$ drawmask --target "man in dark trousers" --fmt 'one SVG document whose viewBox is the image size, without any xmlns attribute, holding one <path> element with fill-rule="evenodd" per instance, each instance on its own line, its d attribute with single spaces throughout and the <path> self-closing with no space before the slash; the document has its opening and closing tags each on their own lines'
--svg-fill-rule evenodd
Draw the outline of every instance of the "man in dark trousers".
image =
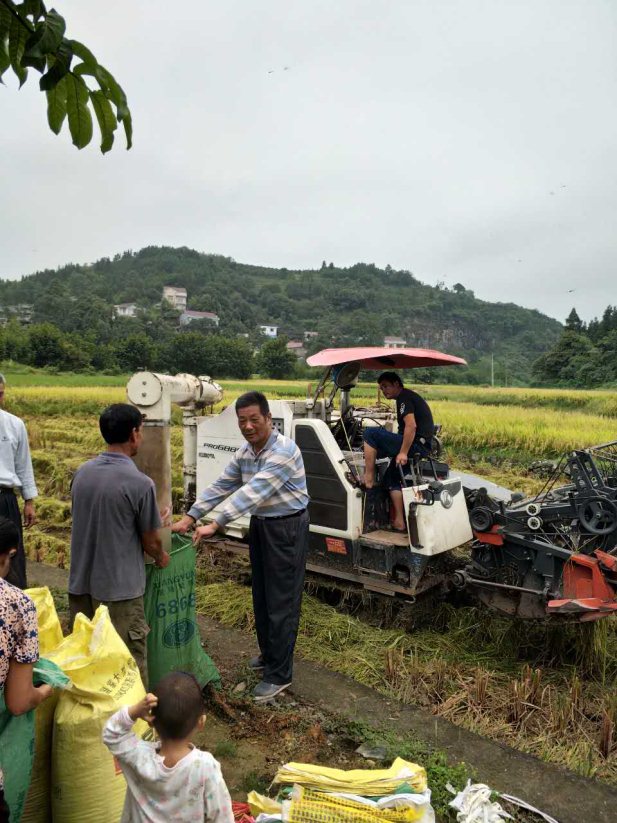
<svg viewBox="0 0 617 823">
<path fill-rule="evenodd" d="M 384 479 L 390 495 L 394 512 L 392 527 L 397 531 L 406 532 L 401 486 L 400 469 L 406 466 L 411 455 L 429 456 L 434 429 L 433 417 L 427 402 L 416 392 L 405 388 L 399 375 L 394 372 L 383 372 L 378 379 L 378 384 L 386 399 L 394 399 L 396 403 L 398 433 L 391 432 L 380 426 L 366 427 L 363 432 L 365 464 L 364 484 L 367 489 L 373 488 L 375 481 L 375 465 L 377 457 L 388 457 L 392 458 Z"/>
<path fill-rule="evenodd" d="M 144 552 L 150 556 L 158 567 L 163 568 L 169 564 L 169 555 L 163 550 L 159 533 L 161 523 L 153 481 L 139 470 L 132 459 L 137 453 L 142 440 L 142 415 L 135 407 L 127 404 L 112 404 L 100 415 L 99 425 L 102 436 L 108 445 L 106 450 L 77 469 L 71 486 L 72 506 L 71 560 L 68 591 L 71 628 L 78 612 L 91 619 L 98 606 L 104 603 L 108 608 L 112 624 L 128 648 L 139 668 L 143 683 L 147 690 L 147 636 L 149 629 L 145 618 L 143 597 L 146 583 Z"/>
<path fill-rule="evenodd" d="M 23 513 L 23 523 L 27 529 L 36 522 L 33 499 L 38 496 L 35 483 L 26 427 L 22 420 L 16 416 L 0 409 L 0 515 L 9 518 L 16 526 L 19 533 L 19 543 L 8 574 L 6 578 L 8 582 L 22 589 L 27 588 L 26 561 L 23 543 L 22 520 L 15 490 L 19 490 L 24 500 Z M 0 374 L 0 408 L 3 404 L 5 392 L 5 378 Z"/>
<path fill-rule="evenodd" d="M 248 663 L 253 669 L 262 671 L 262 680 L 252 693 L 256 701 L 263 702 L 273 698 L 291 684 L 294 647 L 299 623 L 309 533 L 308 498 L 303 460 L 297 445 L 274 429 L 267 399 L 261 392 L 249 392 L 239 397 L 235 405 L 239 428 L 247 442 L 234 455 L 221 476 L 203 492 L 188 513 L 172 527 L 172 531 L 185 533 L 204 515 L 229 498 L 211 523 L 195 529 L 194 542 L 212 536 L 229 522 L 245 514 L 251 514 L 249 537 L 253 601 L 257 638 L 261 654 Z"/>
</svg>

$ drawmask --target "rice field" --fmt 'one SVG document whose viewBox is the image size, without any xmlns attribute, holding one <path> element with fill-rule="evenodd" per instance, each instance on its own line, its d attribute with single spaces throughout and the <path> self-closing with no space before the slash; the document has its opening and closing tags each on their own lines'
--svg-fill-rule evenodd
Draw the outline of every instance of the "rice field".
<svg viewBox="0 0 617 823">
<path fill-rule="evenodd" d="M 516 623 L 476 609 L 437 609 L 430 628 L 408 634 L 398 629 L 379 629 L 348 616 L 306 595 L 299 645 L 303 655 L 390 695 L 423 706 L 457 724 L 585 774 L 617 784 L 617 701 L 614 688 L 617 675 L 617 625 L 613 618 L 594 625 L 559 628 Z M 447 457 L 452 465 L 484 475 L 511 487 L 533 492 L 541 481 L 526 471 L 531 460 L 556 458 L 569 449 L 617 439 L 617 393 L 427 386 L 421 389 L 431 403 L 436 421 L 442 424 Z M 70 510 L 69 491 L 72 474 L 80 463 L 97 453 L 103 445 L 98 430 L 98 414 L 108 403 L 124 401 L 124 386 L 18 386 L 13 381 L 7 388 L 6 409 L 23 417 L 28 426 L 36 478 L 41 496 L 37 503 L 39 523 L 26 534 L 28 556 L 67 568 L 69 561 Z M 249 629 L 251 618 L 249 591 L 239 585 L 213 580 L 199 590 L 200 609 L 222 621 Z M 249 388 L 260 388 L 270 397 L 305 397 L 306 381 L 223 381 L 226 405 Z M 178 424 L 172 428 L 173 488 L 176 502 L 181 496 L 182 437 Z M 360 385 L 353 400 L 357 406 L 374 404 L 377 398 L 374 386 Z"/>
</svg>

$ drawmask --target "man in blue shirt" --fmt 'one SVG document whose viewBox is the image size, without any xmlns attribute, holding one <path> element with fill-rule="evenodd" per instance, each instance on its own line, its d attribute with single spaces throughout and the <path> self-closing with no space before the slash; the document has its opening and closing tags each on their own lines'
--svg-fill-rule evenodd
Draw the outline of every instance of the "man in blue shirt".
<svg viewBox="0 0 617 823">
<path fill-rule="evenodd" d="M 251 514 L 249 533 L 249 548 L 252 571 L 252 587 L 256 632 L 261 654 L 249 662 L 252 668 L 263 671 L 263 678 L 254 691 L 255 701 L 262 702 L 270 699 L 291 685 L 294 647 L 299 623 L 309 532 L 308 497 L 302 456 L 295 442 L 274 431 L 267 398 L 260 392 L 249 392 L 238 398 L 235 406 L 239 428 L 247 442 L 234 455 L 221 476 L 203 492 L 188 513 L 171 528 L 173 532 L 185 533 L 204 515 L 226 500 L 212 523 L 195 529 L 193 542 L 212 536 L 229 522 L 245 514 Z"/>
<path fill-rule="evenodd" d="M 19 490 L 24 500 L 23 513 L 23 523 L 27 529 L 36 523 L 34 500 L 37 496 L 37 489 L 35 483 L 26 427 L 22 420 L 16 416 L 0 409 L 0 516 L 4 516 L 14 522 L 19 532 L 19 541 L 16 555 L 12 561 L 7 578 L 8 582 L 22 589 L 27 589 L 26 560 L 23 542 L 22 520 L 15 490 Z M 0 407 L 4 404 L 5 386 L 5 377 L 0 374 Z"/>
</svg>

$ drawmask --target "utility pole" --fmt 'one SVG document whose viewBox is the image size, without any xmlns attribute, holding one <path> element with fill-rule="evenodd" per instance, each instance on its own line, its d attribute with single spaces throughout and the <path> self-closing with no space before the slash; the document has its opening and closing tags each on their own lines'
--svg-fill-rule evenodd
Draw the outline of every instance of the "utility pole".
<svg viewBox="0 0 617 823">
<path fill-rule="evenodd" d="M 491 353 L 491 387 L 495 388 L 494 387 L 494 355 L 492 351 Z"/>
</svg>

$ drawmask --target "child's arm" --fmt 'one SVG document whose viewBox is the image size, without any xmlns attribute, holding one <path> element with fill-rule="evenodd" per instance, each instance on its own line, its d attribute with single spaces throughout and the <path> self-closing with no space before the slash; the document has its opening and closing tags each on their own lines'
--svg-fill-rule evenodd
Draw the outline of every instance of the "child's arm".
<svg viewBox="0 0 617 823">
<path fill-rule="evenodd" d="M 230 795 L 221 773 L 220 766 L 217 761 L 214 761 L 214 771 L 210 779 L 206 781 L 204 789 L 204 800 L 205 820 L 209 823 L 234 823 L 234 815 L 232 809 L 232 803 Z"/>
<path fill-rule="evenodd" d="M 137 704 L 121 709 L 108 720 L 103 731 L 103 742 L 119 760 L 134 752 L 140 741 L 132 731 L 133 724 L 137 719 L 142 718 L 148 722 L 152 720 L 152 709 L 157 703 L 157 699 L 153 694 L 148 694 Z"/>
</svg>

